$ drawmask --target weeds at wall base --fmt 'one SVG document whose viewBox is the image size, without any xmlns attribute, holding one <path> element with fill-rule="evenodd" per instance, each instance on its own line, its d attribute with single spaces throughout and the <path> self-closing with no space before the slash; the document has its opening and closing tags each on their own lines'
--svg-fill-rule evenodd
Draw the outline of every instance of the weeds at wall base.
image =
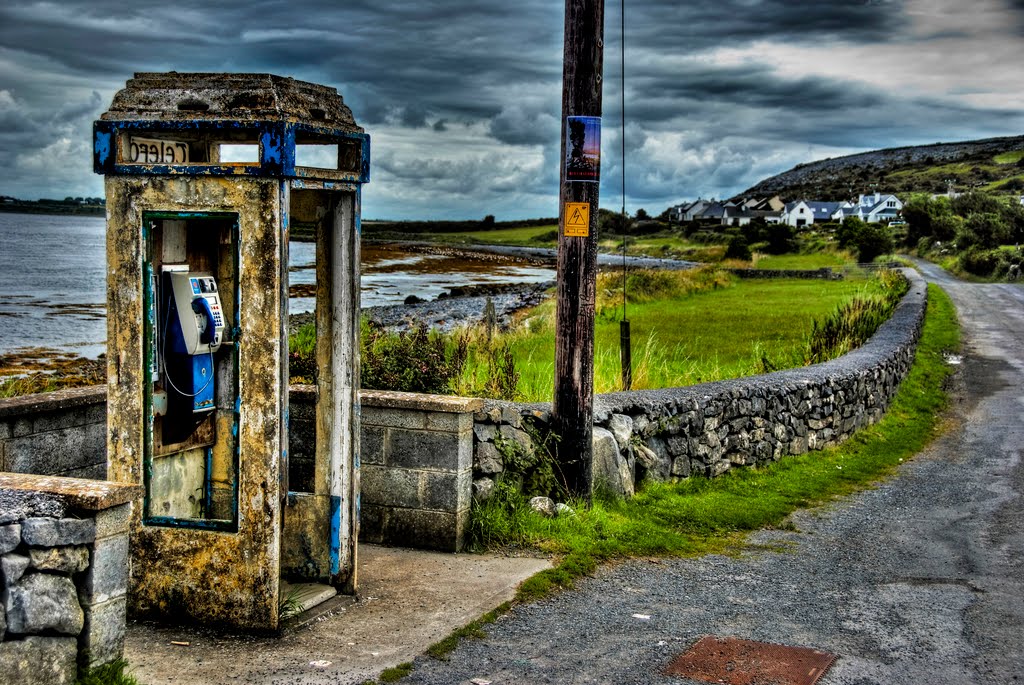
<svg viewBox="0 0 1024 685">
<path fill-rule="evenodd" d="M 125 672 L 129 664 L 123 659 L 118 659 L 112 662 L 89 669 L 80 669 L 75 685 L 140 685 L 139 681 L 133 676 Z"/>
</svg>

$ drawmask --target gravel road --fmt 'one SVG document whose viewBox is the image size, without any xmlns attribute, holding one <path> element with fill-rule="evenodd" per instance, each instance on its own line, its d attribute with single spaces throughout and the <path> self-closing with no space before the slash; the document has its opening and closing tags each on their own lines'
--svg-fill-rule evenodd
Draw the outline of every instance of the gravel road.
<svg viewBox="0 0 1024 685">
<path fill-rule="evenodd" d="M 920 266 L 927 279 L 940 283 L 955 300 L 965 331 L 965 354 L 954 392 L 954 425 L 948 433 L 900 469 L 899 475 L 876 488 L 794 517 L 796 532 L 766 531 L 750 536 L 751 549 L 737 557 L 710 556 L 691 560 L 638 560 L 607 568 L 553 599 L 515 609 L 489 628 L 487 639 L 464 642 L 446 663 L 419 656 L 407 683 L 436 684 L 468 683 L 478 678 L 493 683 L 695 683 L 661 674 L 666 664 L 704 635 L 729 636 L 821 649 L 839 655 L 834 667 L 819 681 L 823 685 L 1012 683 L 1024 675 L 1024 468 L 1021 463 L 1024 369 L 1024 288 L 1014 285 L 960 284 L 930 264 Z"/>
</svg>

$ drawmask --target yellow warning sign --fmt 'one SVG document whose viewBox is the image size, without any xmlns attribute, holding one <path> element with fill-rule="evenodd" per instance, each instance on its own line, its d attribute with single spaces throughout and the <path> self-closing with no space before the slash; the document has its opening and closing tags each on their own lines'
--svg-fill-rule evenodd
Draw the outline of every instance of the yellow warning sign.
<svg viewBox="0 0 1024 685">
<path fill-rule="evenodd" d="M 565 203 L 565 218 L 564 235 L 574 237 L 589 237 L 589 225 L 590 203 Z"/>
</svg>

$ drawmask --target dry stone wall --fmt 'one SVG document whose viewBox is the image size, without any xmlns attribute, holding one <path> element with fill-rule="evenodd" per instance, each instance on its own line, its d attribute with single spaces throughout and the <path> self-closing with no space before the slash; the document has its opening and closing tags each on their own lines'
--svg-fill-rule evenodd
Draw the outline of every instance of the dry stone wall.
<svg viewBox="0 0 1024 685">
<path fill-rule="evenodd" d="M 735 467 L 756 465 L 838 444 L 860 428 L 879 421 L 912 363 L 926 307 L 926 284 L 914 271 L 904 270 L 912 285 L 892 316 L 864 346 L 840 358 L 812 366 L 739 379 L 674 389 L 611 393 L 595 397 L 594 479 L 598 486 L 629 497 L 641 479 L 667 480 L 699 474 L 713 478 Z M 545 433 L 551 416 L 549 404 L 528 405 L 491 401 L 474 415 L 474 496 L 486 498 L 507 466 L 506 461 L 510 447 L 527 451 L 537 449 L 533 436 Z"/>
<path fill-rule="evenodd" d="M 48 685 L 75 682 L 78 666 L 91 667 L 118 659 L 123 654 L 128 573 L 128 526 L 131 502 L 142 494 L 139 487 L 76 479 L 0 473 L 0 672 L 3 682 Z"/>
</svg>

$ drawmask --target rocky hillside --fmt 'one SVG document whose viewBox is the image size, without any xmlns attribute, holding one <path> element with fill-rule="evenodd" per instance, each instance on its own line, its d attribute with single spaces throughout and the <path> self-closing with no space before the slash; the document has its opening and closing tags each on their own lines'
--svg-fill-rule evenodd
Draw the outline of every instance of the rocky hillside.
<svg viewBox="0 0 1024 685">
<path fill-rule="evenodd" d="M 827 159 L 799 165 L 790 170 L 764 180 L 743 192 L 741 196 L 762 196 L 778 194 L 786 199 L 806 198 L 827 201 L 838 201 L 875 188 L 884 192 L 904 193 L 915 192 L 944 192 L 951 181 L 957 191 L 975 187 L 994 192 L 1019 193 L 1024 191 L 1024 136 L 1017 136 L 921 146 L 892 148 Z"/>
</svg>

